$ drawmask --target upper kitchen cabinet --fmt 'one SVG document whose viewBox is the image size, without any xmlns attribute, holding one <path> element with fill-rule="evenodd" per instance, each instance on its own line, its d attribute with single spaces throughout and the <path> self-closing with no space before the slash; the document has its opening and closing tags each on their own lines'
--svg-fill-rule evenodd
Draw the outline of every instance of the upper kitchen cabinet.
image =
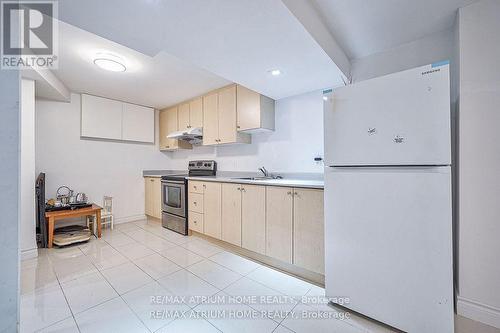
<svg viewBox="0 0 500 333">
<path fill-rule="evenodd" d="M 154 143 L 154 109 L 147 107 L 132 104 L 100 97 L 85 94 L 81 94 L 81 137 L 107 139 Z"/>
<path fill-rule="evenodd" d="M 272 99 L 240 85 L 237 85 L 237 130 L 240 131 L 254 132 L 263 131 L 274 131 L 275 127 L 275 101 Z"/>
<path fill-rule="evenodd" d="M 167 138 L 167 134 L 178 131 L 178 112 L 179 108 L 178 106 L 167 109 L 161 110 L 159 118 L 160 150 L 164 150 L 169 151 L 180 149 L 189 149 L 193 147 L 187 142 Z"/>
<path fill-rule="evenodd" d="M 154 127 L 155 121 L 154 112 L 151 108 L 127 103 L 123 103 L 122 126 L 122 139 L 126 140 L 142 142 L 154 142 Z"/>
<path fill-rule="evenodd" d="M 192 128 L 203 127 L 203 105 L 202 96 L 193 100 L 179 105 L 178 108 L 178 130 L 187 130 Z"/>
<path fill-rule="evenodd" d="M 251 139 L 250 135 L 245 133 L 239 133 L 236 126 L 237 116 L 237 109 L 236 85 L 231 85 L 211 93 L 203 97 L 203 145 L 227 144 L 232 143 L 250 143 Z"/>
</svg>

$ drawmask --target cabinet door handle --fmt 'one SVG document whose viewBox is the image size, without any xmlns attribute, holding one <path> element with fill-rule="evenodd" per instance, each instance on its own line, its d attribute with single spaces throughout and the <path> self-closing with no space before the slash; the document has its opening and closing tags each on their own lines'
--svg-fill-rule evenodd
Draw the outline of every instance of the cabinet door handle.
<svg viewBox="0 0 500 333">
<path fill-rule="evenodd" d="M 197 202 L 195 201 L 192 203 L 195 205 L 197 205 Z"/>
<path fill-rule="evenodd" d="M 241 188 L 239 187 L 238 186 L 237 190 L 241 191 Z"/>
<path fill-rule="evenodd" d="M 154 179 L 150 179 L 151 182 L 154 182 Z"/>
<path fill-rule="evenodd" d="M 288 195 L 292 195 L 292 192 L 290 191 L 287 192 Z"/>
<path fill-rule="evenodd" d="M 298 193 L 296 192 L 294 192 L 294 195 L 298 196 Z"/>
<path fill-rule="evenodd" d="M 241 191 L 246 192 L 245 188 L 241 188 Z"/>
<path fill-rule="evenodd" d="M 197 186 L 195 185 L 192 187 L 195 189 L 197 189 Z"/>
<path fill-rule="evenodd" d="M 238 124 L 237 127 L 237 129 L 240 129 L 241 128 Z"/>
<path fill-rule="evenodd" d="M 203 184 L 203 188 L 206 188 L 206 186 L 207 185 Z"/>
</svg>

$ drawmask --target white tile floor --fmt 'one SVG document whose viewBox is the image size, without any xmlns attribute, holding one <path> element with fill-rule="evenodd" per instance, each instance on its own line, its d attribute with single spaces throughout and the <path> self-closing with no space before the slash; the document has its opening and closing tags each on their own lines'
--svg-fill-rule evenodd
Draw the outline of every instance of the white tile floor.
<svg viewBox="0 0 500 333">
<path fill-rule="evenodd" d="M 308 296 L 321 299 L 324 289 L 228 252 L 198 237 L 185 237 L 162 228 L 156 220 L 147 220 L 117 225 L 114 231 L 104 230 L 102 240 L 92 239 L 89 243 L 62 249 L 40 249 L 38 258 L 25 261 L 21 263 L 21 332 L 194 332 L 272 332 L 276 333 L 297 332 L 390 332 L 386 328 L 364 318 L 352 315 L 347 320 L 340 311 L 323 304 L 314 304 L 301 297 Z M 457 316 L 457 333 L 473 332 L 496 333 L 500 331 Z M 304 314 L 319 316 L 328 319 L 304 318 Z"/>
</svg>

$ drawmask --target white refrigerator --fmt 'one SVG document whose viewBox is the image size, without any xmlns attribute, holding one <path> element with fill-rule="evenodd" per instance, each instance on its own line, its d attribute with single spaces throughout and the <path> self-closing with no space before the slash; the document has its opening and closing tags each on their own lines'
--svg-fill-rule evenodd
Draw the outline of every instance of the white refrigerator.
<svg viewBox="0 0 500 333">
<path fill-rule="evenodd" d="M 347 308 L 407 332 L 448 333 L 454 332 L 454 310 L 452 220 L 451 143 L 449 64 L 444 62 L 392 74 L 324 92 L 325 164 L 325 277 L 326 296 L 333 298 L 346 297 L 349 301 Z"/>
</svg>

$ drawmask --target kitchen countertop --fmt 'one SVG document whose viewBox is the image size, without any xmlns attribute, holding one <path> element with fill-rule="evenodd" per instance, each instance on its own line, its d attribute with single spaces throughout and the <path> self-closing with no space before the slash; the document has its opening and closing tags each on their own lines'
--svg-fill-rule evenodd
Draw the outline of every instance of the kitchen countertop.
<svg viewBox="0 0 500 333">
<path fill-rule="evenodd" d="M 218 171 L 216 176 L 199 176 L 187 177 L 188 180 L 222 182 L 244 184 L 248 184 L 272 186 L 284 186 L 308 188 L 318 188 L 323 189 L 324 187 L 323 174 L 315 173 L 276 173 L 283 177 L 283 179 L 271 179 L 259 180 L 239 179 L 237 178 L 250 177 L 260 177 L 262 174 L 251 172 Z M 188 171 L 176 170 L 146 170 L 142 172 L 144 177 L 160 177 L 164 175 L 179 174 L 184 174 Z"/>
<path fill-rule="evenodd" d="M 222 182 L 244 184 L 262 185 L 273 186 L 284 186 L 310 188 L 324 188 L 324 184 L 323 180 L 309 179 L 294 179 L 290 178 L 276 179 L 254 180 L 245 179 L 241 179 L 226 177 L 219 176 L 209 177 L 204 177 L 197 176 L 193 177 L 188 177 L 187 180 L 205 181 Z"/>
<path fill-rule="evenodd" d="M 188 172 L 184 170 L 144 170 L 143 173 L 143 177 L 160 177 L 165 175 L 182 174 L 187 174 Z"/>
</svg>

